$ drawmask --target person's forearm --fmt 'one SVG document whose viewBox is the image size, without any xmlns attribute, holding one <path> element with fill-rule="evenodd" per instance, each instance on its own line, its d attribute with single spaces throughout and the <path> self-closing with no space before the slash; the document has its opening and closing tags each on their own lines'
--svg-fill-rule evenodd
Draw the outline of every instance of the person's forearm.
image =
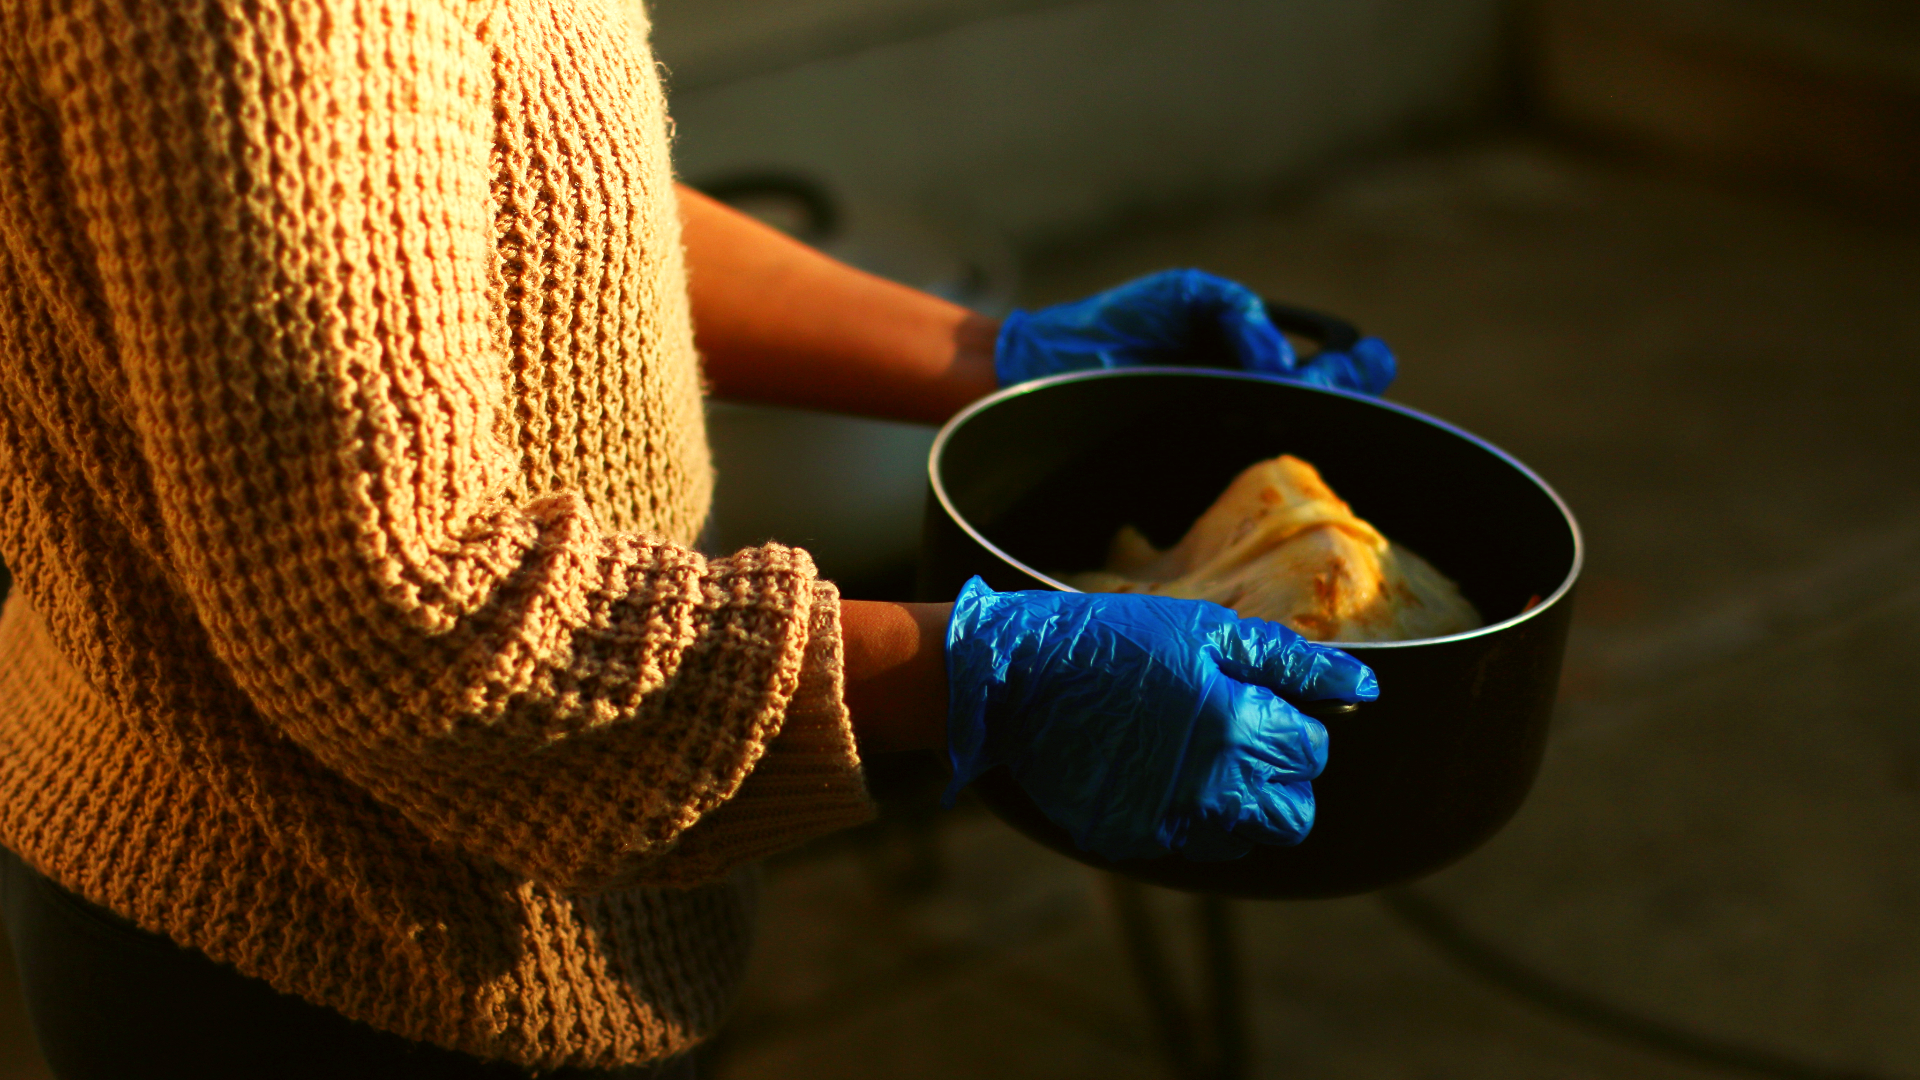
<svg viewBox="0 0 1920 1080">
<path fill-rule="evenodd" d="M 907 604 L 843 600 L 841 606 L 846 681 L 845 698 L 862 753 L 943 748 L 946 744 L 947 684 L 945 661 L 945 635 L 952 604 Z"/>
<path fill-rule="evenodd" d="M 777 403 L 894 419 L 940 422 L 966 404 L 996 388 L 993 361 L 997 323 L 944 300 L 849 267 L 685 186 L 680 196 L 696 341 L 716 397 Z"/>
<path fill-rule="evenodd" d="M 996 387 L 993 360 L 997 324 L 949 302 L 851 268 L 684 186 L 680 195 L 696 339 L 713 392 L 723 398 L 770 402 L 882 417 L 937 422 Z M 944 637 L 951 604 L 907 604 L 842 600 L 841 610 L 845 659 L 845 699 L 863 753 L 944 748 L 947 701 Z"/>
</svg>

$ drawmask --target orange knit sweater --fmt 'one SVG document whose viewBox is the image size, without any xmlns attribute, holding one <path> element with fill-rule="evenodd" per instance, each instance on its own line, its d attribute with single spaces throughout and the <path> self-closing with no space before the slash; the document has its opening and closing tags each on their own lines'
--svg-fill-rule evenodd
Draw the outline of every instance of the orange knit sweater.
<svg viewBox="0 0 1920 1080">
<path fill-rule="evenodd" d="M 0 624 L 0 840 L 68 888 L 281 989 L 401 1035 L 536 1067 L 638 1064 L 684 1050 L 712 1029 L 727 1008 L 750 938 L 752 859 L 864 818 L 868 809 L 841 694 L 837 596 L 802 552 L 771 546 L 710 560 L 690 550 L 711 486 L 660 89 L 638 0 L 0 0 L 0 554 L 17 579 Z"/>
</svg>

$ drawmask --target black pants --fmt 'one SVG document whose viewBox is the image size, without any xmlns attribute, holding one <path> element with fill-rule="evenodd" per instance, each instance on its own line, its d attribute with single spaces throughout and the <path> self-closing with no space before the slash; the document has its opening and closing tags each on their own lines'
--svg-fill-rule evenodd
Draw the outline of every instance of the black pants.
<svg viewBox="0 0 1920 1080">
<path fill-rule="evenodd" d="M 139 928 L 63 889 L 31 869 L 11 852 L 0 848 L 0 901 L 35 1032 L 48 1062 L 60 1080 L 422 1080 L 522 1080 L 530 1074 L 509 1064 L 491 1063 L 382 1032 L 289 995 Z M 543 1075 L 559 1080 L 693 1080 L 690 1057 L 655 1068 L 615 1071 L 564 1070 Z"/>
</svg>

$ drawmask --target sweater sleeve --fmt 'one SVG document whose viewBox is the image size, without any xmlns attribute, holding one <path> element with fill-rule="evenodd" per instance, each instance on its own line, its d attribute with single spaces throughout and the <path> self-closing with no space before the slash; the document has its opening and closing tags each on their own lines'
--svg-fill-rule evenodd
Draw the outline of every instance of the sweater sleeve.
<svg viewBox="0 0 1920 1080">
<path fill-rule="evenodd" d="M 868 814 L 840 689 L 837 597 L 802 552 L 773 545 L 714 560 L 656 538 L 604 530 L 579 496 L 524 493 L 501 420 L 511 406 L 489 267 L 496 250 L 490 180 L 492 78 L 485 49 L 434 0 L 77 0 L 29 46 L 59 136 L 111 341 L 99 362 L 141 446 L 174 572 L 227 675 L 269 723 L 431 835 L 565 890 L 632 882 L 689 883 Z"/>
</svg>

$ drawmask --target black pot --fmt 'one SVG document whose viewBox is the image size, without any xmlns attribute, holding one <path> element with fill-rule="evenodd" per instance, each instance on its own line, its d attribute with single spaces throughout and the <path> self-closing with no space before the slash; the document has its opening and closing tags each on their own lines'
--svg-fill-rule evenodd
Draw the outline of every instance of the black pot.
<svg viewBox="0 0 1920 1080">
<path fill-rule="evenodd" d="M 1490 623 L 1467 634 L 1408 642 L 1344 645 L 1377 672 L 1381 699 L 1342 716 L 1317 711 L 1329 729 L 1329 765 L 1316 783 L 1317 821 L 1307 840 L 1292 848 L 1265 847 L 1230 863 L 1191 862 L 1181 857 L 1110 862 L 1077 849 L 1067 833 L 1044 817 L 1003 768 L 978 779 L 972 788 L 987 805 L 1027 836 L 1090 865 L 1168 887 L 1249 898 L 1309 898 L 1361 893 L 1416 878 L 1456 861 L 1492 836 L 1517 810 L 1538 773 L 1583 553 L 1577 524 L 1561 499 L 1525 466 L 1487 442 L 1418 412 L 1385 402 L 1249 374 L 1181 368 L 1093 371 L 1037 380 L 985 398 L 951 420 L 934 443 L 918 596 L 947 601 L 976 573 L 997 589 L 1068 589 L 1054 575 L 1100 566 L 1115 530 L 1132 523 L 1162 548 L 1175 542 L 1242 468 L 1287 452 L 1311 462 L 1358 514 L 1453 578 Z"/>
</svg>

